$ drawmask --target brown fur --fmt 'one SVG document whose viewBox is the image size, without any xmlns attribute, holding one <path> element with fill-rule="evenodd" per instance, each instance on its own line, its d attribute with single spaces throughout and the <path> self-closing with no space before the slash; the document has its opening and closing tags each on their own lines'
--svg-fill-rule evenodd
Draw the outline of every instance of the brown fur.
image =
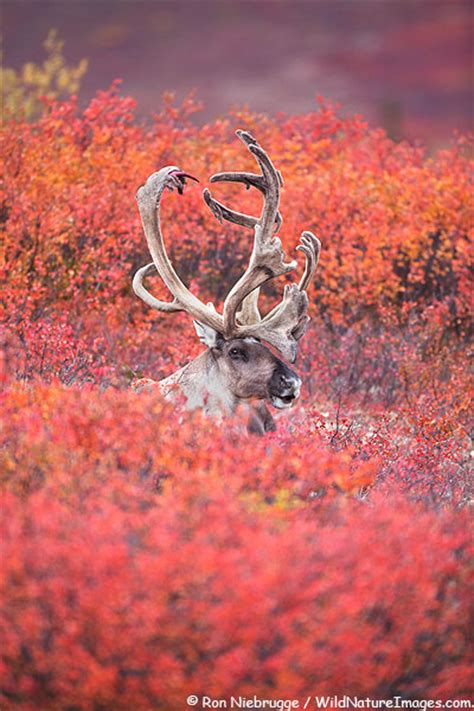
<svg viewBox="0 0 474 711">
<path fill-rule="evenodd" d="M 231 339 L 227 341 L 219 336 L 214 345 L 183 368 L 160 382 L 144 379 L 135 382 L 133 387 L 138 392 L 158 387 L 160 391 L 166 398 L 172 401 L 184 395 L 188 409 L 203 408 L 206 413 L 219 418 L 223 418 L 236 412 L 242 405 L 250 409 L 248 428 L 250 432 L 261 434 L 275 429 L 275 424 L 265 402 L 272 402 L 279 408 L 288 406 L 281 401 L 281 397 L 296 398 L 299 393 L 300 380 L 296 374 L 264 345 L 253 339 Z M 282 378 L 287 382 L 285 386 L 280 382 Z"/>
</svg>

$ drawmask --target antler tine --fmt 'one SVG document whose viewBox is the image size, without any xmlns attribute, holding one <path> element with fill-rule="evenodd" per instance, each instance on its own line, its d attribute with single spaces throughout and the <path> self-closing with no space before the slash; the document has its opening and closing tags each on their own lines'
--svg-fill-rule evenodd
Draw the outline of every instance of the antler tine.
<svg viewBox="0 0 474 711">
<path fill-rule="evenodd" d="M 280 240 L 273 236 L 275 229 L 281 225 L 281 217 L 278 211 L 282 181 L 281 175 L 274 167 L 266 153 L 250 133 L 240 130 L 235 133 L 254 156 L 262 171 L 261 175 L 244 172 L 215 174 L 210 181 L 239 182 L 255 187 L 264 194 L 264 202 L 261 216 L 258 218 L 231 210 L 213 198 L 208 190 L 203 192 L 204 199 L 216 217 L 221 221 L 225 219 L 236 224 L 254 229 L 254 244 L 249 266 L 246 271 L 229 293 L 224 304 L 224 334 L 228 337 L 235 334 L 239 327 L 237 320 L 237 310 L 242 306 L 239 316 L 239 321 L 246 324 L 260 320 L 257 304 L 258 292 L 246 299 L 264 283 L 273 277 L 288 273 L 296 267 L 296 262 L 286 263 Z"/>
<path fill-rule="evenodd" d="M 157 271 L 153 261 L 145 266 L 141 267 L 134 275 L 132 283 L 132 287 L 135 294 L 144 301 L 147 305 L 156 310 L 164 312 L 179 312 L 185 310 L 175 299 L 171 302 L 165 302 L 158 299 L 148 292 L 143 283 L 144 278 L 154 273 Z"/>
<path fill-rule="evenodd" d="M 305 269 L 298 285 L 298 290 L 302 292 L 307 289 L 318 264 L 321 247 L 321 242 L 314 234 L 309 231 L 304 231 L 300 238 L 301 244 L 296 247 L 296 251 L 302 251 L 305 255 Z M 275 314 L 281 310 L 281 302 L 271 310 L 263 319 L 266 323 L 273 318 Z"/>
<path fill-rule="evenodd" d="M 236 322 L 236 314 L 240 306 L 249 294 L 271 279 L 288 273 L 296 268 L 296 262 L 284 263 L 285 256 L 282 249 L 280 240 L 275 237 L 268 242 L 264 241 L 262 228 L 257 224 L 255 228 L 255 236 L 254 247 L 249 266 L 244 274 L 234 286 L 226 297 L 224 304 L 224 333 L 228 338 L 232 335 L 237 335 L 239 328 Z"/>
<path fill-rule="evenodd" d="M 264 195 L 264 204 L 260 218 L 248 215 L 232 210 L 215 199 L 207 188 L 203 192 L 204 200 L 220 223 L 224 220 L 255 230 L 255 240 L 264 244 L 269 243 L 282 224 L 282 219 L 279 210 L 280 188 L 283 184 L 281 174 L 276 170 L 265 152 L 249 132 L 238 130 L 236 134 L 254 156 L 262 172 L 262 175 L 248 172 L 222 172 L 212 176 L 209 182 L 242 182 L 247 188 L 254 187 Z M 228 336 L 238 324 L 248 324 L 260 321 L 260 314 L 258 308 L 259 286 L 275 274 L 270 273 L 264 279 L 263 272 L 257 281 L 251 278 L 248 270 L 229 295 L 224 306 L 224 325 Z M 274 242 L 273 250 L 281 249 L 280 242 Z M 257 254 L 255 242 L 252 258 Z M 257 238 L 257 226 L 260 232 Z M 251 277 L 255 277 L 254 269 Z M 240 305 L 240 312 L 236 313 Z"/>
<path fill-rule="evenodd" d="M 258 222 L 267 230 L 269 226 L 272 234 L 280 229 L 282 222 L 282 217 L 278 210 L 279 202 L 279 189 L 284 183 L 280 172 L 276 170 L 265 152 L 260 146 L 257 141 L 248 131 L 237 130 L 236 135 L 247 147 L 254 156 L 262 171 L 262 175 L 242 171 L 236 172 L 225 172 L 214 174 L 210 179 L 210 183 L 223 182 L 236 182 L 243 183 L 248 189 L 252 186 L 259 190 L 265 198 L 262 214 L 260 218 L 247 215 L 232 210 L 213 198 L 207 187 L 203 192 L 203 196 L 206 203 L 210 208 L 214 215 L 220 222 L 224 219 L 238 225 L 253 229 Z"/>
<path fill-rule="evenodd" d="M 310 283 L 318 264 L 321 247 L 320 241 L 314 234 L 309 231 L 304 231 L 301 236 L 301 244 L 296 247 L 297 251 L 302 251 L 305 255 L 305 269 L 298 286 L 299 291 L 303 292 L 307 289 Z M 262 321 L 257 303 L 259 288 L 250 293 L 243 302 L 237 316 L 239 324 L 244 325 L 252 325 Z M 265 316 L 263 320 L 263 326 L 266 330 L 268 324 L 277 312 L 281 312 L 281 302 Z M 299 338 L 304 334 L 303 330 Z"/>
<path fill-rule="evenodd" d="M 299 290 L 302 291 L 306 290 L 310 283 L 313 275 L 318 265 L 321 248 L 321 242 L 314 234 L 309 231 L 304 231 L 302 234 L 300 239 L 302 244 L 298 245 L 296 249 L 304 253 L 306 258 L 305 269 L 302 277 L 298 286 Z"/>
<path fill-rule="evenodd" d="M 258 218 L 254 217 L 232 210 L 213 198 L 209 190 L 206 187 L 203 192 L 203 196 L 204 200 L 211 210 L 214 216 L 221 224 L 224 219 L 230 222 L 253 230 L 258 221 Z"/>
<path fill-rule="evenodd" d="M 173 311 L 182 310 L 186 311 L 196 320 L 221 332 L 223 328 L 223 317 L 214 310 L 207 306 L 191 293 L 178 276 L 170 261 L 165 247 L 161 230 L 160 215 L 160 202 L 163 192 L 167 188 L 171 190 L 176 189 L 182 194 L 186 178 L 196 179 L 188 175 L 175 166 L 168 166 L 150 176 L 144 185 L 138 190 L 136 198 L 148 246 L 156 269 L 175 299 L 169 304 L 160 301 L 151 296 L 144 287 L 142 283 L 144 276 L 150 273 L 150 265 L 141 268 L 135 276 L 134 283 L 135 293 L 152 307 L 162 311 Z"/>
<path fill-rule="evenodd" d="M 286 284 L 282 301 L 276 308 L 258 323 L 246 326 L 242 330 L 242 335 L 255 337 L 267 342 L 275 347 L 286 359 L 292 363 L 296 360 L 298 341 L 304 333 L 310 319 L 307 315 L 308 299 L 306 292 L 300 291 L 297 284 Z"/>
<path fill-rule="evenodd" d="M 265 192 L 265 183 L 262 175 L 239 171 L 241 172 L 223 172 L 215 174 L 210 178 L 210 183 L 221 182 L 238 182 L 243 183 L 246 187 L 248 189 L 253 186 L 254 187 L 264 194 Z"/>
<path fill-rule="evenodd" d="M 261 147 L 253 136 L 248 132 L 237 129 L 236 134 L 240 140 L 247 145 L 248 149 L 255 157 L 262 171 L 263 182 L 265 199 L 262 214 L 259 221 L 265 234 L 268 231 L 270 235 L 281 226 L 282 219 L 278 212 L 280 196 L 280 187 L 283 186 L 283 180 L 280 172 L 276 170 L 267 154 Z M 276 222 L 278 222 L 278 228 L 274 227 Z"/>
<path fill-rule="evenodd" d="M 310 319 L 307 315 L 308 301 L 306 290 L 317 266 L 321 247 L 319 239 L 309 231 L 304 231 L 301 236 L 301 244 L 296 248 L 305 254 L 306 261 L 304 273 L 298 285 L 286 285 L 282 301 L 258 323 L 246 322 L 245 335 L 256 337 L 268 342 L 280 351 L 290 362 L 294 362 L 296 358 L 298 342 L 304 334 L 308 323 Z"/>
<path fill-rule="evenodd" d="M 239 310 L 236 315 L 236 318 L 239 325 L 255 324 L 261 321 L 261 316 L 258 305 L 260 290 L 261 289 L 257 288 L 246 296 L 242 302 Z"/>
</svg>

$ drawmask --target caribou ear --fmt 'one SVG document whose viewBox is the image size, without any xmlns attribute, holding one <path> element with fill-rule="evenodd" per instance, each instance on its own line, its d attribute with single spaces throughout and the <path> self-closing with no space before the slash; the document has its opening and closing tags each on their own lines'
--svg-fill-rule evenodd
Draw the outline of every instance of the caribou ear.
<svg viewBox="0 0 474 711">
<path fill-rule="evenodd" d="M 209 348 L 218 348 L 221 344 L 223 339 L 221 334 L 217 331 L 211 327 L 203 324 L 197 321 L 193 321 L 196 332 L 201 342 Z"/>
</svg>

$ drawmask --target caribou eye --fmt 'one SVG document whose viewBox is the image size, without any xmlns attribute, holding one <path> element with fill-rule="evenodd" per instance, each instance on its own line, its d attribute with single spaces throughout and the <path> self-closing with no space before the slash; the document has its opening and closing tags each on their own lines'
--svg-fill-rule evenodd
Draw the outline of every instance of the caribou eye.
<svg viewBox="0 0 474 711">
<path fill-rule="evenodd" d="M 232 360 L 240 360 L 247 361 L 248 359 L 246 352 L 241 349 L 235 347 L 230 349 L 229 354 Z"/>
</svg>

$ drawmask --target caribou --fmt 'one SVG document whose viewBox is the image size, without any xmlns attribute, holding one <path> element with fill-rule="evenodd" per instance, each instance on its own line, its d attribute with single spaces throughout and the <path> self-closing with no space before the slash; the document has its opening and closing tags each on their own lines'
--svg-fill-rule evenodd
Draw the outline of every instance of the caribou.
<svg viewBox="0 0 474 711">
<path fill-rule="evenodd" d="M 133 279 L 133 290 L 149 307 L 164 313 L 186 312 L 192 317 L 197 335 L 206 348 L 198 357 L 170 376 L 160 381 L 141 379 L 135 387 L 137 391 L 157 386 L 165 398 L 172 400 L 182 396 L 190 409 L 202 408 L 209 415 L 224 419 L 243 407 L 249 410 L 248 430 L 259 434 L 276 429 L 268 404 L 279 410 L 291 407 L 300 395 L 301 379 L 288 363 L 294 364 L 299 342 L 309 322 L 307 289 L 318 263 L 321 245 L 319 239 L 309 231 L 302 232 L 297 249 L 305 256 L 305 267 L 299 283 L 286 284 L 280 303 L 262 317 L 258 305 L 260 288 L 268 281 L 288 274 L 296 269 L 297 261 L 287 261 L 280 239 L 276 235 L 283 223 L 279 208 L 282 177 L 263 148 L 248 131 L 238 130 L 236 134 L 256 160 L 261 173 L 239 172 L 224 172 L 213 175 L 209 182 L 234 182 L 255 188 L 263 194 L 263 208 L 259 218 L 235 211 L 215 199 L 207 188 L 203 192 L 204 201 L 221 224 L 226 221 L 252 230 L 254 235 L 253 247 L 248 267 L 226 296 L 221 313 L 210 303 L 205 304 L 187 288 L 176 272 L 166 251 L 160 221 L 160 204 L 165 189 L 176 190 L 182 196 L 187 179 L 198 180 L 175 166 L 167 166 L 151 175 L 137 193 L 136 198 L 146 240 L 153 261 L 138 270 Z M 157 272 L 173 297 L 169 302 L 157 299 L 144 286 L 145 278 Z"/>
</svg>

